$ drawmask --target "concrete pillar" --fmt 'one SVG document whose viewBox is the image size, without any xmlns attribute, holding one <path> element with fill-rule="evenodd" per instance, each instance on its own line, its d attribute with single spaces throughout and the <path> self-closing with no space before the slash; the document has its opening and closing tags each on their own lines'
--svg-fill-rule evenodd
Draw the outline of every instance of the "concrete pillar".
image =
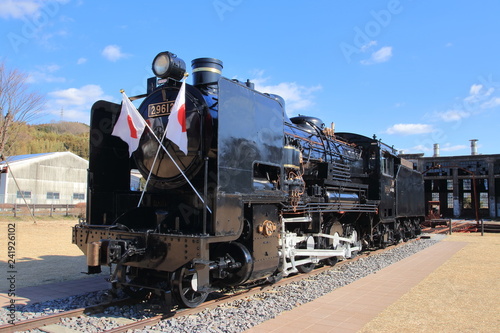
<svg viewBox="0 0 500 333">
<path fill-rule="evenodd" d="M 497 216 L 496 206 L 496 202 L 495 198 L 496 198 L 494 170 L 494 161 L 492 160 L 488 160 L 488 192 L 489 206 L 490 218 L 494 218 L 499 216 Z"/>
<path fill-rule="evenodd" d="M 462 208 L 460 203 L 461 201 L 459 187 L 458 170 L 457 168 L 453 168 L 453 216 L 456 218 L 460 217 Z"/>
</svg>

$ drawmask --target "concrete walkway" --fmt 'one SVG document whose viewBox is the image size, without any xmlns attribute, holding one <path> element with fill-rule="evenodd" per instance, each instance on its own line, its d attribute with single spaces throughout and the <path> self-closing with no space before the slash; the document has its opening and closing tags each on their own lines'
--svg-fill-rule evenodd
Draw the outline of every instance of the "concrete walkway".
<svg viewBox="0 0 500 333">
<path fill-rule="evenodd" d="M 109 282 L 105 281 L 105 276 L 101 275 L 99 276 L 91 277 L 68 281 L 30 287 L 19 288 L 16 292 L 16 305 L 23 305 L 36 303 L 60 298 L 67 297 L 100 290 L 104 290 L 110 288 Z M 11 299 L 6 291 L 0 292 L 0 307 L 5 307 L 10 304 Z"/>
<path fill-rule="evenodd" d="M 389 266 L 377 272 L 336 290 L 313 301 L 283 313 L 275 318 L 267 321 L 247 331 L 248 333 L 313 332 L 357 332 L 386 308 L 398 299 L 444 263 L 468 243 L 462 242 L 440 242 L 418 253 Z"/>
</svg>

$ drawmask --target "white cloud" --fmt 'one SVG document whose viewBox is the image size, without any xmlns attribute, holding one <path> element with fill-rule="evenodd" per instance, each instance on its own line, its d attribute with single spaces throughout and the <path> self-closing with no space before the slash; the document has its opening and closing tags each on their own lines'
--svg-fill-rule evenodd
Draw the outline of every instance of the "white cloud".
<svg viewBox="0 0 500 333">
<path fill-rule="evenodd" d="M 404 149 L 405 153 L 408 152 L 427 152 L 432 151 L 432 148 L 424 145 L 419 145 L 412 147 L 413 148 Z"/>
<path fill-rule="evenodd" d="M 468 95 L 462 99 L 461 105 L 457 105 L 453 109 L 441 112 L 435 112 L 432 116 L 432 120 L 441 120 L 447 122 L 455 122 L 485 112 L 482 110 L 494 108 L 500 106 L 500 97 L 498 97 L 498 93 L 494 87 L 487 88 L 482 84 L 471 84 Z"/>
<path fill-rule="evenodd" d="M 306 110 L 314 104 L 314 92 L 322 89 L 321 85 L 319 85 L 308 87 L 300 85 L 295 82 L 283 82 L 276 85 L 267 85 L 268 78 L 262 78 L 263 71 L 257 71 L 256 74 L 258 77 L 251 80 L 255 85 L 255 89 L 261 92 L 275 94 L 281 96 L 285 101 L 285 108 L 288 115 L 293 115 L 303 110 Z"/>
<path fill-rule="evenodd" d="M 50 92 L 48 96 L 55 98 L 55 102 L 59 104 L 74 105 L 82 105 L 86 103 L 90 99 L 96 100 L 104 94 L 100 86 L 96 85 L 87 85 L 80 88 L 72 88 Z"/>
<path fill-rule="evenodd" d="M 494 93 L 495 89 L 492 87 L 486 90 L 482 84 L 473 84 L 470 88 L 469 92 L 469 96 L 468 96 L 464 98 L 464 102 L 469 103 L 469 104 L 476 103 L 488 98 L 490 96 Z"/>
<path fill-rule="evenodd" d="M 374 52 L 373 52 L 368 60 L 363 60 L 362 59 L 361 64 L 365 65 L 369 65 L 378 63 L 382 63 L 388 61 L 392 56 L 392 47 L 388 46 L 385 46 Z"/>
<path fill-rule="evenodd" d="M 432 125 L 424 124 L 396 124 L 386 129 L 385 133 L 389 134 L 402 135 L 410 135 L 430 133 L 434 131 L 434 129 Z"/>
<path fill-rule="evenodd" d="M 451 145 L 450 143 L 446 143 L 444 144 L 440 144 L 440 148 L 439 148 L 441 152 L 447 152 L 458 151 L 466 149 L 468 149 L 468 145 Z M 433 145 L 424 145 L 420 144 L 410 148 L 404 149 L 404 151 L 409 153 L 412 152 L 433 152 L 434 148 Z"/>
<path fill-rule="evenodd" d="M 33 16 L 35 17 L 40 15 L 40 12 L 43 6 L 49 5 L 52 1 L 38 0 L 0 0 L 0 18 L 6 18 L 21 19 L 26 16 Z M 52 0 L 60 4 L 65 4 L 71 0 Z"/>
<path fill-rule="evenodd" d="M 493 108 L 499 106 L 500 106 L 500 97 L 493 97 L 488 101 L 481 104 L 481 108 L 486 109 Z"/>
<path fill-rule="evenodd" d="M 108 100 L 112 100 L 112 96 L 106 96 L 100 86 L 96 85 L 86 85 L 80 88 L 72 88 L 50 92 L 48 95 L 51 100 L 47 104 L 49 108 L 47 112 L 54 115 L 60 116 L 62 110 L 64 116 L 64 120 L 77 121 L 87 123 L 89 122 L 90 109 L 93 103 L 101 99 Z"/>
<path fill-rule="evenodd" d="M 10 18 L 19 19 L 27 15 L 35 15 L 39 10 L 41 6 L 41 2 L 38 0 L 2 0 L 0 3 L 0 17 L 5 18 Z"/>
<path fill-rule="evenodd" d="M 375 46 L 377 45 L 377 41 L 373 40 L 364 45 L 360 48 L 361 52 L 366 52 L 374 46 Z"/>
<path fill-rule="evenodd" d="M 87 58 L 82 57 L 77 60 L 77 65 L 79 65 L 83 64 L 87 62 Z"/>
<path fill-rule="evenodd" d="M 116 45 L 108 45 L 103 49 L 102 54 L 105 58 L 113 62 L 129 56 L 128 54 L 122 52 L 120 47 Z"/>
<path fill-rule="evenodd" d="M 466 145 L 452 145 L 449 143 L 447 143 L 443 145 L 440 145 L 440 150 L 443 151 L 451 152 L 452 151 L 456 151 L 466 149 L 469 147 Z"/>
<path fill-rule="evenodd" d="M 472 95 L 477 95 L 479 93 L 483 86 L 480 84 L 473 84 L 470 89 L 469 94 Z"/>
<path fill-rule="evenodd" d="M 440 112 L 436 113 L 436 116 L 440 119 L 446 122 L 458 121 L 464 118 L 470 117 L 470 113 L 467 112 L 462 110 L 447 110 L 449 111 Z"/>
<path fill-rule="evenodd" d="M 60 70 L 60 66 L 53 64 L 52 65 L 42 66 L 37 67 L 38 70 L 29 73 L 27 80 L 28 83 L 39 83 L 43 82 L 45 83 L 66 82 L 66 78 L 52 74 Z"/>
</svg>

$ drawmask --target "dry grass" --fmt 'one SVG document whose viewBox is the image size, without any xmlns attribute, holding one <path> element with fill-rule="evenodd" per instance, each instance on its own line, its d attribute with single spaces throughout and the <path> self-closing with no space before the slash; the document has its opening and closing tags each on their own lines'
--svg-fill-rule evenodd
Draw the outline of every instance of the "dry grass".
<svg viewBox="0 0 500 333">
<path fill-rule="evenodd" d="M 2 247 L 0 251 L 0 270 L 6 273 L 8 256 L 6 245 L 7 245 L 8 224 L 15 223 L 15 248 L 17 277 L 16 284 L 17 288 L 87 277 L 80 272 L 86 271 L 86 259 L 76 245 L 72 244 L 72 226 L 78 223 L 77 219 L 65 220 L 56 219 L 34 222 L 6 221 L 0 222 L 0 243 Z M 0 284 L 0 290 L 6 290 L 3 280 Z"/>
<path fill-rule="evenodd" d="M 364 326 L 360 332 L 500 332 L 500 234 L 487 234 L 483 237 L 479 234 L 453 234 L 444 241 L 456 241 L 469 243 L 449 260 L 397 301 L 387 308 L 373 320 Z"/>
</svg>

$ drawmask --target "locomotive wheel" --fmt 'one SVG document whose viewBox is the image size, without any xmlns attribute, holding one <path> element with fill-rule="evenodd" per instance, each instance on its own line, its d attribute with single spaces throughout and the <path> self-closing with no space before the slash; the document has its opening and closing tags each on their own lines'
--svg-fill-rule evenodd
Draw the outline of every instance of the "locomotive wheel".
<svg viewBox="0 0 500 333">
<path fill-rule="evenodd" d="M 308 273 L 312 271 L 315 268 L 316 264 L 314 263 L 308 263 L 303 265 L 297 266 L 298 271 L 302 273 Z"/>
<path fill-rule="evenodd" d="M 408 220 L 405 220 L 404 223 L 404 240 L 405 242 L 412 238 L 413 230 L 412 222 Z"/>
<path fill-rule="evenodd" d="M 416 236 L 420 235 L 421 233 L 420 221 L 418 219 L 414 219 L 413 221 L 414 225 L 414 232 Z"/>
<path fill-rule="evenodd" d="M 336 257 L 330 257 L 323 260 L 323 262 L 327 265 L 331 266 L 335 266 L 338 261 L 338 258 Z"/>
<path fill-rule="evenodd" d="M 354 229 L 349 237 L 353 234 L 355 234 L 355 240 L 353 244 L 350 246 L 354 247 L 357 247 L 361 249 L 362 249 L 362 242 L 359 238 L 358 240 L 358 234 Z M 351 254 L 350 259 L 351 259 L 355 258 L 358 254 L 359 251 L 357 249 L 356 251 L 352 251 Z"/>
<path fill-rule="evenodd" d="M 388 238 L 387 229 L 383 224 L 380 228 L 379 235 L 379 242 L 378 246 L 380 249 L 384 249 L 387 247 L 387 243 L 384 238 Z"/>
<path fill-rule="evenodd" d="M 343 233 L 343 229 L 342 225 L 339 221 L 335 220 L 333 222 L 324 226 L 323 227 L 323 233 L 333 236 L 336 235 L 334 234 L 340 235 Z M 330 258 L 323 259 L 322 262 L 327 265 L 332 266 L 336 265 L 338 261 L 338 257 L 328 257 Z M 337 248 L 333 246 L 333 240 L 329 239 L 325 239 L 323 243 L 323 248 L 328 249 L 335 249 Z"/>
<path fill-rule="evenodd" d="M 181 305 L 189 308 L 193 308 L 198 306 L 205 301 L 208 295 L 208 292 L 197 291 L 198 280 L 196 271 L 192 269 L 188 269 L 187 267 L 182 267 L 174 272 L 172 279 L 172 289 L 174 296 Z"/>
<path fill-rule="evenodd" d="M 400 222 L 395 222 L 394 227 L 394 237 L 395 243 L 397 243 L 403 239 L 403 233 L 401 229 L 401 225 Z"/>
<path fill-rule="evenodd" d="M 134 284 L 134 286 L 127 285 L 122 287 L 125 294 L 132 298 L 141 300 L 146 298 L 150 294 L 151 290 L 147 288 L 141 287 L 140 286 L 145 284 L 146 280 L 145 276 L 143 271 L 141 274 L 141 269 L 136 267 L 124 266 L 122 268 L 125 280 L 125 284 L 126 283 Z"/>
<path fill-rule="evenodd" d="M 315 242 L 313 237 L 308 237 L 305 241 L 301 242 L 298 248 L 303 249 L 309 249 L 311 250 L 315 248 Z M 298 271 L 302 273 L 308 273 L 312 271 L 316 266 L 316 263 L 311 262 L 309 263 L 308 263 L 297 266 Z M 294 259 L 297 260 L 301 260 L 309 258 L 311 258 L 307 256 L 298 256 Z"/>
</svg>

